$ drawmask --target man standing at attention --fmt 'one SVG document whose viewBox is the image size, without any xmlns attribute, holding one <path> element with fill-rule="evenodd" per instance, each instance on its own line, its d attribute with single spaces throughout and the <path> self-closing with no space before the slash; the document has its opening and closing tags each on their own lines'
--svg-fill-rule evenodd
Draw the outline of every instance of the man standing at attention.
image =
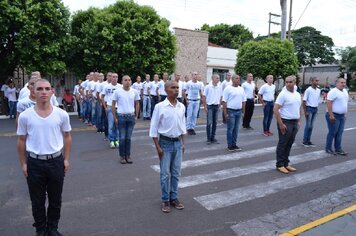
<svg viewBox="0 0 356 236">
<path fill-rule="evenodd" d="M 346 80 L 342 78 L 336 79 L 336 87 L 330 90 L 327 96 L 327 108 L 326 119 L 328 127 L 328 132 L 326 140 L 326 145 L 325 149 L 327 153 L 334 154 L 342 155 L 344 156 L 348 154 L 343 150 L 341 146 L 342 140 L 342 133 L 343 135 L 345 121 L 348 108 L 348 100 L 349 98 L 347 90 L 345 88 L 346 84 Z M 333 140 L 334 142 L 335 152 L 333 151 L 332 146 Z"/>
<path fill-rule="evenodd" d="M 161 194 L 162 206 L 161 210 L 165 213 L 169 213 L 171 210 L 170 206 L 180 210 L 184 209 L 184 205 L 178 200 L 178 184 L 181 171 L 182 154 L 184 153 L 184 134 L 186 133 L 185 114 L 185 106 L 177 100 L 179 90 L 177 81 L 166 81 L 165 88 L 168 97 L 162 102 L 156 105 L 152 117 L 150 129 L 150 137 L 152 137 L 157 151 L 160 162 L 160 174 Z"/>
<path fill-rule="evenodd" d="M 204 92 L 203 101 L 204 109 L 207 114 L 207 122 L 206 126 L 207 138 L 207 144 L 213 143 L 217 143 L 218 145 L 218 141 L 215 137 L 218 115 L 221 102 L 222 94 L 222 90 L 218 84 L 218 83 L 220 79 L 218 74 L 213 74 L 212 79 L 212 83 L 208 84 L 205 88 Z"/>
<path fill-rule="evenodd" d="M 138 118 L 139 120 L 143 107 L 143 83 L 141 81 L 141 77 L 139 76 L 136 77 L 136 82 L 132 84 L 132 88 L 138 91 L 138 92 L 140 96 L 140 109 L 138 115 L 137 119 Z"/>
<path fill-rule="evenodd" d="M 250 72 L 246 77 L 246 81 L 242 84 L 242 88 L 244 89 L 246 96 L 247 99 L 246 104 L 245 112 L 243 118 L 243 125 L 242 123 L 243 128 L 248 129 L 253 129 L 250 125 L 251 120 L 254 110 L 255 87 L 256 88 L 254 81 L 253 80 L 253 76 Z"/>
<path fill-rule="evenodd" d="M 290 172 L 294 172 L 297 170 L 295 168 L 289 165 L 289 159 L 290 151 L 295 139 L 299 127 L 300 117 L 301 97 L 299 93 L 294 89 L 296 82 L 296 77 L 292 75 L 285 79 L 286 88 L 281 91 L 276 100 L 274 108 L 274 113 L 276 117 L 279 137 L 279 139 L 276 151 L 276 160 L 277 158 L 276 166 L 277 170 L 282 173 L 287 174 Z"/>
<path fill-rule="evenodd" d="M 227 71 L 226 76 L 225 80 L 221 83 L 220 87 L 221 86 L 222 93 L 225 89 L 225 88 L 229 86 L 230 85 L 232 85 L 231 74 L 232 73 L 228 72 Z M 224 111 L 222 111 L 222 119 L 224 124 L 226 124 L 225 116 L 224 115 Z"/>
<path fill-rule="evenodd" d="M 266 137 L 274 134 L 270 131 L 270 127 L 273 116 L 274 98 L 275 90 L 275 86 L 273 83 L 273 76 L 271 75 L 267 75 L 266 80 L 266 84 L 262 85 L 258 93 L 258 96 L 261 103 L 263 107 L 264 116 L 263 121 L 263 133 Z"/>
<path fill-rule="evenodd" d="M 311 86 L 306 89 L 304 93 L 303 100 L 303 107 L 306 120 L 303 139 L 303 145 L 307 147 L 314 147 L 315 145 L 310 141 L 313 128 L 314 121 L 316 117 L 318 110 L 319 100 L 321 92 L 319 88 L 318 89 L 319 79 L 315 77 L 311 77 Z"/>
<path fill-rule="evenodd" d="M 224 113 L 227 123 L 227 142 L 229 151 L 239 151 L 242 149 L 237 146 L 237 141 L 239 125 L 240 120 L 241 116 L 245 111 L 246 97 L 245 93 L 243 89 L 240 85 L 240 77 L 236 74 L 233 79 L 232 85 L 226 88 L 223 93 L 223 107 Z"/>
<path fill-rule="evenodd" d="M 162 80 L 159 81 L 159 85 L 157 89 L 158 89 L 158 93 L 160 97 L 159 101 L 164 101 L 166 99 L 167 95 L 165 91 L 165 83 L 167 82 L 168 78 L 169 77 L 167 72 L 164 72 L 162 76 Z"/>
<path fill-rule="evenodd" d="M 139 102 L 140 98 L 139 93 L 137 90 L 131 88 L 131 79 L 128 75 L 124 75 L 122 79 L 122 89 L 117 89 L 112 96 L 112 108 L 116 107 L 118 109 L 112 109 L 112 114 L 114 118 L 115 125 L 119 128 L 119 138 L 120 146 L 119 144 L 120 163 L 125 164 L 127 163 L 132 164 L 131 153 L 131 138 L 134 126 L 135 125 L 140 107 L 139 106 Z"/>
<path fill-rule="evenodd" d="M 147 74 L 145 76 L 145 83 L 144 81 L 142 86 L 143 94 L 143 120 L 150 120 L 151 118 L 151 107 L 150 90 L 150 76 L 151 75 Z"/>
<path fill-rule="evenodd" d="M 52 91 L 50 83 L 47 80 L 41 79 L 35 82 L 34 88 L 36 100 L 36 105 L 26 110 L 20 114 L 18 122 L 17 134 L 19 135 L 17 145 L 18 152 L 23 174 L 26 177 L 32 204 L 32 211 L 35 223 L 34 224 L 38 236 L 58 236 L 62 235 L 58 231 L 58 224 L 60 217 L 64 176 L 69 168 L 69 159 L 72 140 L 70 132 L 71 128 L 68 114 L 59 108 L 52 106 L 50 102 Z M 48 207 L 46 212 L 46 194 L 48 197 Z"/>
</svg>

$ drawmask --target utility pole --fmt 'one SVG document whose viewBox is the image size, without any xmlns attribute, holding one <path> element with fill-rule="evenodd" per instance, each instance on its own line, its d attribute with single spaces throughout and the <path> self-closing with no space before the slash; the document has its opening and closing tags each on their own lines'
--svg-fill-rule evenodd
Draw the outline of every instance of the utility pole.
<svg viewBox="0 0 356 236">
<path fill-rule="evenodd" d="M 280 0 L 281 10 L 282 14 L 281 21 L 281 38 L 282 40 L 286 39 L 286 34 L 287 18 L 287 4 L 286 0 Z"/>
<path fill-rule="evenodd" d="M 291 35 L 292 19 L 292 10 L 293 0 L 290 0 L 290 6 L 289 19 L 288 34 L 288 40 L 291 40 Z"/>
<path fill-rule="evenodd" d="M 268 23 L 269 23 L 268 33 L 268 37 L 270 37 L 270 32 L 271 24 L 279 25 L 280 23 L 272 21 L 272 16 L 276 17 L 280 17 L 280 15 L 274 14 L 270 12 L 269 15 L 269 19 Z"/>
</svg>

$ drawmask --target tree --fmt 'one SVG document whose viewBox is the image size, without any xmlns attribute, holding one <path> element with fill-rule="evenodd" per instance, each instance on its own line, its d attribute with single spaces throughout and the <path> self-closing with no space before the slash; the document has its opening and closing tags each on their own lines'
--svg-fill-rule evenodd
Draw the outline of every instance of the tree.
<svg viewBox="0 0 356 236">
<path fill-rule="evenodd" d="M 175 38 L 169 30 L 169 22 L 165 19 L 160 17 L 152 7 L 146 6 L 140 6 L 132 1 L 117 1 L 116 3 L 103 9 L 90 8 L 89 10 L 77 12 L 73 17 L 72 26 L 72 35 L 69 60 L 69 65 L 74 72 L 83 75 L 93 70 L 99 70 L 104 72 L 111 71 L 115 71 L 121 74 L 126 74 L 134 76 L 140 74 L 161 72 L 165 71 L 170 72 L 174 72 L 175 54 L 176 50 L 175 43 Z"/>
<path fill-rule="evenodd" d="M 40 70 L 42 74 L 55 74 L 64 72 L 66 67 L 64 60 L 65 56 L 63 50 L 68 40 L 69 22 L 70 11 L 66 8 L 60 0 L 0 0 L 0 6 L 2 10 L 0 16 L 0 35 L 1 39 L 0 56 L 0 63 L 2 66 L 1 72 L 6 76 L 11 75 L 17 66 L 22 66 L 28 71 Z"/>
<path fill-rule="evenodd" d="M 211 42 L 224 47 L 229 48 L 238 49 L 245 43 L 251 40 L 253 40 L 253 35 L 251 31 L 250 31 L 242 25 L 240 24 L 236 24 L 231 26 L 227 24 L 219 24 L 211 26 L 207 25 L 209 24 L 204 24 L 201 28 L 201 30 L 210 32 L 209 33 L 209 42 Z"/>
<path fill-rule="evenodd" d="M 356 46 L 354 47 L 347 47 L 339 52 L 339 54 L 341 57 L 341 62 L 344 69 L 348 72 L 356 72 Z"/>
<path fill-rule="evenodd" d="M 291 41 L 270 38 L 259 41 L 251 41 L 244 44 L 240 49 L 237 55 L 237 62 L 235 68 L 235 72 L 243 76 L 251 72 L 255 77 L 261 78 L 265 78 L 269 74 L 274 75 L 275 78 L 279 76 L 285 77 L 289 75 L 296 74 L 298 69 L 298 62 L 295 53 L 293 43 L 289 42 Z"/>
<path fill-rule="evenodd" d="M 319 63 L 323 64 L 327 64 L 331 63 L 335 61 L 333 49 L 332 48 L 334 45 L 332 38 L 322 35 L 320 31 L 317 31 L 314 27 L 306 26 L 292 32 L 292 37 L 300 66 L 301 65 L 307 66 L 305 65 L 311 66 Z"/>
</svg>

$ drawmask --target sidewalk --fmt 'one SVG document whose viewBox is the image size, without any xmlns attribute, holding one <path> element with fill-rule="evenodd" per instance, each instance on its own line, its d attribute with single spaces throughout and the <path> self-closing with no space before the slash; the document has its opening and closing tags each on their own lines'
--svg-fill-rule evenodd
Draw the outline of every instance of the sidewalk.
<svg viewBox="0 0 356 236">
<path fill-rule="evenodd" d="M 356 235 L 356 204 L 347 208 L 324 217 L 312 222 L 289 231 L 280 235 L 281 236 L 298 236 L 296 235 L 303 236 L 351 236 Z"/>
</svg>

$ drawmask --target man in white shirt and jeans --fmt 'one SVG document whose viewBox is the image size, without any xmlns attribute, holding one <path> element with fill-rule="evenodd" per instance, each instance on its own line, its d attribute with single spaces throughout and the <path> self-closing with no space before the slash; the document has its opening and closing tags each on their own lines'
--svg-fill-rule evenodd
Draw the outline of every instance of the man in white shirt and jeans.
<svg viewBox="0 0 356 236">
<path fill-rule="evenodd" d="M 273 116 L 274 99 L 275 91 L 275 86 L 273 83 L 273 75 L 267 75 L 266 80 L 266 84 L 262 85 L 258 93 L 258 96 L 261 103 L 263 107 L 264 116 L 263 121 L 263 134 L 266 136 L 270 136 L 274 134 L 270 131 L 270 127 Z"/>
<path fill-rule="evenodd" d="M 295 139 L 297 133 L 299 128 L 300 117 L 301 97 L 299 93 L 294 89 L 296 82 L 296 78 L 293 74 L 285 79 L 286 88 L 281 91 L 276 100 L 274 108 L 274 113 L 277 121 L 277 125 L 278 129 L 279 139 L 276 151 L 276 160 L 277 158 L 276 166 L 277 170 L 282 173 L 287 174 L 290 172 L 294 172 L 297 170 L 295 168 L 289 165 L 289 159 L 290 151 Z"/>
<path fill-rule="evenodd" d="M 313 128 L 313 126 L 318 110 L 319 101 L 320 95 L 321 93 L 319 87 L 318 89 L 319 79 L 316 77 L 312 77 L 311 80 L 311 86 L 306 89 L 304 93 L 303 100 L 303 107 L 306 120 L 303 139 L 303 145 L 306 147 L 314 147 L 315 145 L 310 141 Z"/>
<path fill-rule="evenodd" d="M 253 115 L 254 109 L 255 87 L 256 88 L 255 84 L 253 80 L 253 76 L 250 72 L 246 77 L 246 81 L 242 84 L 242 88 L 244 89 L 246 96 L 246 105 L 245 112 L 243 118 L 243 122 L 242 124 L 243 128 L 248 129 L 253 129 L 250 125 L 251 119 Z"/>
<path fill-rule="evenodd" d="M 182 154 L 184 153 L 184 135 L 186 134 L 185 113 L 185 106 L 177 100 L 177 98 L 179 91 L 178 83 L 175 81 L 167 81 L 165 84 L 165 89 L 168 97 L 163 101 L 157 104 L 154 110 L 152 117 L 150 129 L 150 137 L 152 137 L 157 151 L 160 162 L 160 174 L 161 194 L 162 206 L 161 210 L 165 213 L 169 213 L 171 210 L 170 206 L 180 210 L 184 209 L 184 205 L 178 200 L 178 184 L 181 171 Z"/>
<path fill-rule="evenodd" d="M 19 115 L 17 134 L 18 135 L 17 148 L 21 165 L 22 171 L 27 180 L 32 206 L 32 211 L 35 222 L 34 225 L 38 236 L 58 236 L 62 235 L 58 231 L 58 223 L 60 218 L 61 200 L 63 186 L 64 176 L 69 167 L 69 158 L 72 140 L 70 133 L 71 127 L 68 114 L 64 111 L 51 105 L 50 100 L 53 93 L 50 84 L 47 80 L 41 79 L 35 82 L 34 88 L 36 100 L 36 105 L 26 110 Z M 46 194 L 48 197 L 48 207 L 46 213 Z"/>
</svg>

